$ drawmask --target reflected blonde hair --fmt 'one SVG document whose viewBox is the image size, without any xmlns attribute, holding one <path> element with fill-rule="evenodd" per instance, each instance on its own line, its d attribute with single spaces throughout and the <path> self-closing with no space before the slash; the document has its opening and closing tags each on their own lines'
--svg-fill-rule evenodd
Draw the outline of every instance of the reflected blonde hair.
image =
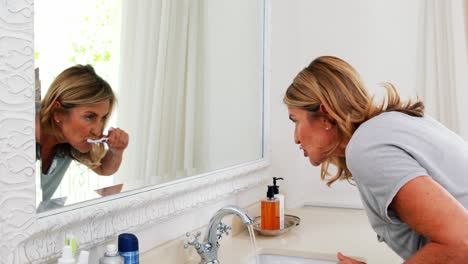
<svg viewBox="0 0 468 264">
<path fill-rule="evenodd" d="M 378 106 L 374 102 L 374 97 L 369 95 L 365 86 L 359 74 L 350 64 L 339 58 L 331 56 L 322 56 L 313 61 L 294 78 L 293 82 L 288 88 L 283 99 L 284 103 L 289 107 L 303 109 L 309 112 L 312 119 L 328 117 L 317 110 L 323 105 L 327 110 L 330 120 L 335 126 L 337 138 L 335 143 L 328 147 L 324 152 L 327 158 L 321 167 L 321 179 L 326 180 L 328 186 L 339 180 L 352 180 L 352 175 L 346 164 L 346 158 L 333 156 L 337 150 L 344 150 L 356 129 L 364 122 L 384 112 L 396 111 L 421 118 L 424 114 L 424 104 L 418 98 L 414 103 L 410 100 L 406 102 L 401 102 L 400 97 L 395 87 L 390 83 L 384 83 L 383 86 L 386 90 L 386 96 Z M 329 171 L 329 165 L 335 165 L 338 170 L 333 177 Z"/>
<path fill-rule="evenodd" d="M 50 134 L 63 141 L 63 136 L 54 119 L 54 114 L 67 114 L 72 108 L 87 105 L 93 105 L 109 99 L 109 117 L 112 112 L 116 99 L 111 87 L 106 81 L 96 74 L 94 68 L 90 65 L 75 65 L 65 70 L 57 76 L 51 85 L 41 103 L 41 132 Z M 73 158 L 83 164 L 91 168 L 97 167 L 101 165 L 100 161 L 104 156 L 106 152 L 103 144 L 93 145 L 91 150 L 86 153 L 82 153 L 72 147 L 68 144 L 62 145 L 62 148 Z M 54 105 L 55 102 L 59 102 L 62 107 L 58 110 Z"/>
</svg>

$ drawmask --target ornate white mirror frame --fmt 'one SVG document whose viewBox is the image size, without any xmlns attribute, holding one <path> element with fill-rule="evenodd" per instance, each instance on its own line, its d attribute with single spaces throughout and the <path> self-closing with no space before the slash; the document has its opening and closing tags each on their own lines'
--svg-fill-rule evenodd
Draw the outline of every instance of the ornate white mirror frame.
<svg viewBox="0 0 468 264">
<path fill-rule="evenodd" d="M 35 144 L 34 95 L 33 0 L 19 0 L 17 1 L 0 1 L 0 164 L 0 249 L 1 263 L 35 263 L 44 262 L 57 257 L 62 247 L 65 233 L 72 231 L 82 247 L 91 247 L 109 239 L 124 231 L 141 230 L 180 214 L 243 190 L 251 188 L 266 180 L 267 174 L 259 172 L 269 165 L 269 109 L 268 100 L 264 100 L 264 118 L 263 158 L 249 163 L 189 178 L 178 182 L 139 189 L 134 191 L 74 205 L 42 214 L 36 214 Z M 265 26 L 264 99 L 269 99 L 269 46 L 270 31 L 269 15 L 270 1 L 265 0 Z"/>
</svg>

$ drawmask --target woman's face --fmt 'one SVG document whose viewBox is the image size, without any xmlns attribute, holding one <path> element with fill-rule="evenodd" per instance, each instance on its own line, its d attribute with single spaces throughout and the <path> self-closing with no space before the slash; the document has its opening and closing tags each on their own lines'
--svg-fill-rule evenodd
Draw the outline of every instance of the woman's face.
<svg viewBox="0 0 468 264">
<path fill-rule="evenodd" d="M 62 115 L 59 115 L 59 126 L 61 129 L 62 134 L 66 142 L 82 153 L 90 152 L 92 145 L 86 141 L 89 139 L 96 139 L 102 136 L 104 125 L 109 113 L 110 103 L 109 99 L 99 103 L 91 105 L 86 105 L 72 108 L 66 113 Z"/>
<path fill-rule="evenodd" d="M 295 143 L 300 145 L 300 149 L 302 149 L 304 156 L 309 158 L 310 163 L 314 166 L 319 166 L 327 158 L 324 153 L 324 150 L 333 143 L 336 138 L 336 131 L 331 123 L 325 117 L 320 117 L 315 119 L 311 118 L 310 114 L 308 111 L 298 108 L 288 107 L 289 117 L 295 124 L 294 139 Z"/>
</svg>

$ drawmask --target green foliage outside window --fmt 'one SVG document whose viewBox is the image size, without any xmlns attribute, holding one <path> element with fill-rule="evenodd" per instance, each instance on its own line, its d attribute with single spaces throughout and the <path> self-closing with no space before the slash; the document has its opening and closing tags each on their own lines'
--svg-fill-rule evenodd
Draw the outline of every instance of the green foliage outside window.
<svg viewBox="0 0 468 264">
<path fill-rule="evenodd" d="M 111 55 L 110 49 L 112 44 L 111 37 L 112 31 L 111 8 L 108 1 L 100 0 L 95 2 L 95 16 L 90 16 L 86 15 L 83 19 L 82 24 L 82 29 L 76 34 L 72 34 L 72 43 L 71 43 L 74 53 L 68 60 L 75 64 L 90 64 L 94 65 L 109 62 Z"/>
</svg>

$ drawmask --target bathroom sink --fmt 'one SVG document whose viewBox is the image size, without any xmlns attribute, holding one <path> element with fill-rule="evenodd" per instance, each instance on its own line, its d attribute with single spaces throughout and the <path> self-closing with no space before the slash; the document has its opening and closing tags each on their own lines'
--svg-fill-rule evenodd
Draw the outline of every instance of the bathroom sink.
<svg viewBox="0 0 468 264">
<path fill-rule="evenodd" d="M 338 260 L 328 260 L 316 258 L 292 256 L 276 255 L 270 254 L 262 254 L 258 255 L 258 262 L 257 264 L 336 264 Z M 253 257 L 249 262 L 249 264 L 256 264 L 255 257 L 254 259 Z"/>
<path fill-rule="evenodd" d="M 338 260 L 337 259 L 335 254 L 329 254 L 314 252 L 310 252 L 298 251 L 286 249 L 273 249 L 263 248 L 257 251 L 257 258 L 258 262 L 256 261 L 256 257 L 252 256 L 249 257 L 247 263 L 250 264 L 336 264 Z M 355 259 L 367 263 L 367 259 L 355 256 L 349 256 Z"/>
<path fill-rule="evenodd" d="M 257 251 L 257 257 L 258 263 L 255 256 L 251 256 L 247 264 L 336 264 L 337 262 L 336 255 L 319 253 L 317 252 L 306 252 L 298 251 L 283 249 L 266 249 L 264 248 Z"/>
</svg>

